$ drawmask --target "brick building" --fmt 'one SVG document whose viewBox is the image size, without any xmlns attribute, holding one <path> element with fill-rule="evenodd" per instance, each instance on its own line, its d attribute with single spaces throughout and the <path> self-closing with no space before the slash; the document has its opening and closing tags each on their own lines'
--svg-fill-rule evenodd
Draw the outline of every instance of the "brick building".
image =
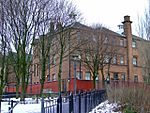
<svg viewBox="0 0 150 113">
<path fill-rule="evenodd" d="M 113 80 L 128 81 L 137 82 L 135 81 L 143 82 L 143 70 L 144 64 L 143 60 L 141 63 L 141 52 L 143 47 L 140 46 L 144 43 L 148 42 L 136 36 L 132 35 L 132 30 L 131 25 L 132 23 L 129 16 L 125 16 L 124 18 L 123 27 L 123 34 L 120 34 L 112 31 L 105 28 L 104 27 L 102 31 L 110 35 L 106 37 L 106 34 L 104 39 L 111 38 L 111 44 L 116 48 L 120 48 L 116 50 L 118 52 L 114 54 L 110 65 L 110 69 L 109 71 L 110 75 L 110 79 Z M 76 50 L 74 50 L 70 55 L 70 53 L 63 59 L 62 70 L 62 84 L 66 85 L 66 83 L 70 78 L 74 78 L 75 74 L 78 79 L 83 80 L 92 80 L 92 75 L 91 71 L 87 68 L 81 60 L 74 61 L 72 57 L 73 55 L 78 54 L 78 55 L 82 53 L 83 53 L 81 48 L 82 48 L 86 47 L 84 45 L 80 48 L 80 52 Z M 46 72 L 45 71 L 46 80 L 45 82 L 57 81 L 58 69 L 58 65 L 59 61 L 58 59 L 58 55 L 52 54 L 51 54 L 48 59 L 47 61 Z M 40 57 L 38 44 L 38 39 L 37 39 L 34 44 L 33 53 L 32 82 L 32 84 L 36 84 L 40 82 L 41 76 L 41 68 L 40 61 L 39 57 Z M 74 37 L 79 40 L 81 40 L 81 38 L 84 38 L 92 32 L 92 28 L 76 22 L 71 28 L 74 29 L 71 31 L 75 33 L 71 36 L 70 40 L 74 39 L 72 37 Z M 107 70 L 107 66 L 106 65 L 104 69 L 103 69 L 105 77 L 106 78 L 108 74 Z M 96 79 L 101 81 L 102 77 L 102 76 L 100 72 L 98 72 L 98 76 Z M 64 53 L 67 54 L 68 52 Z"/>
</svg>

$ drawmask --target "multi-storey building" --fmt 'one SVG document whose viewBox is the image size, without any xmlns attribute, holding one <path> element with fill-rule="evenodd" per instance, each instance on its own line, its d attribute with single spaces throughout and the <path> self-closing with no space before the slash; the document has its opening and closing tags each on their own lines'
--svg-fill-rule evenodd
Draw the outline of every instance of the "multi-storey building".
<svg viewBox="0 0 150 113">
<path fill-rule="evenodd" d="M 109 71 L 110 75 L 110 79 L 114 80 L 115 79 L 123 81 L 137 81 L 142 82 L 143 80 L 143 62 L 141 62 L 141 56 L 140 54 L 143 47 L 141 47 L 141 43 L 148 42 L 133 35 L 132 34 L 132 30 L 131 25 L 132 23 L 129 16 L 125 16 L 124 18 L 123 27 L 123 34 L 120 34 L 112 31 L 105 28 L 101 31 L 106 33 L 110 35 L 108 36 L 105 35 L 105 41 L 107 38 L 111 38 L 111 43 L 115 48 L 119 48 L 115 54 L 114 53 L 113 58 L 111 62 Z M 81 60 L 76 61 L 76 65 L 74 65 L 75 61 L 72 58 L 72 53 L 67 55 L 66 56 L 63 60 L 62 67 L 62 80 L 67 80 L 70 78 L 74 78 L 74 74 L 76 73 L 76 77 L 79 79 L 84 80 L 90 80 L 92 79 L 92 75 L 91 71 L 87 68 Z M 46 81 L 44 82 L 57 81 L 58 69 L 58 65 L 59 61 L 58 59 L 58 55 L 52 54 L 54 55 L 48 56 L 51 57 L 47 61 L 46 71 L 45 73 Z M 39 55 L 38 38 L 34 44 L 33 53 L 32 82 L 34 84 L 36 84 L 40 82 L 41 74 L 41 66 L 39 58 L 40 54 Z M 87 37 L 88 34 L 89 36 L 91 32 L 93 32 L 90 27 L 84 25 L 76 22 L 72 27 L 73 31 L 76 31 L 72 37 L 76 37 L 76 39 L 80 40 L 83 38 Z M 106 65 L 104 69 L 103 69 L 105 77 L 106 78 L 108 73 Z M 100 72 L 98 73 L 98 77 L 97 79 L 101 80 L 102 76 Z M 81 47 L 79 52 L 83 53 Z M 73 55 L 76 53 L 80 54 L 76 51 L 74 51 Z M 82 48 L 85 47 L 83 44 Z M 72 38 L 69 39 L 72 40 Z M 88 45 L 88 44 L 89 43 L 85 44 Z"/>
</svg>

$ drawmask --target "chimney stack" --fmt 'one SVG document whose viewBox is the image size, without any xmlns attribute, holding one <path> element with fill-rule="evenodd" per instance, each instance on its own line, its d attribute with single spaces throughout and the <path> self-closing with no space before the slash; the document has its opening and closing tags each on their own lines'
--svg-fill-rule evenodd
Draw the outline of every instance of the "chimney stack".
<svg viewBox="0 0 150 113">
<path fill-rule="evenodd" d="M 124 16 L 124 22 L 121 23 L 123 23 L 124 33 L 125 36 L 127 41 L 127 59 L 128 71 L 127 75 L 128 73 L 127 78 L 127 80 L 130 81 L 131 77 L 132 75 L 133 77 L 133 66 L 132 61 L 133 57 L 132 46 L 132 30 L 131 25 L 132 21 L 130 21 L 130 16 Z"/>
</svg>

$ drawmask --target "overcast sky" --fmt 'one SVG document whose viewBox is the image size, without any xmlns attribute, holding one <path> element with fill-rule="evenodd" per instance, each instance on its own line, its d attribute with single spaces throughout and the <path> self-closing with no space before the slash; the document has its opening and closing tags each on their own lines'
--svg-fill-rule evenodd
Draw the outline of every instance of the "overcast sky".
<svg viewBox="0 0 150 113">
<path fill-rule="evenodd" d="M 147 6 L 148 8 L 148 0 L 73 0 L 73 1 L 77 6 L 77 7 L 81 12 L 85 20 L 84 23 L 90 25 L 94 23 L 100 23 L 104 25 L 110 29 L 114 31 L 116 31 L 118 30 L 117 25 L 118 25 L 122 22 L 125 15 L 129 15 L 131 17 L 131 21 L 133 21 L 132 27 L 133 29 L 133 33 L 136 34 L 136 29 L 135 31 L 137 24 L 137 19 L 138 15 L 143 15 L 146 8 Z"/>
</svg>

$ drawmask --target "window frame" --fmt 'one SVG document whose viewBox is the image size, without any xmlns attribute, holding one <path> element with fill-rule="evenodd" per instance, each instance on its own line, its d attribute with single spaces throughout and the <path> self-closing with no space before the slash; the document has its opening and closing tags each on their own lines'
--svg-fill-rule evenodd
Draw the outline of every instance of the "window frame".
<svg viewBox="0 0 150 113">
<path fill-rule="evenodd" d="M 138 82 L 139 79 L 137 74 L 134 74 L 134 82 Z"/>
<path fill-rule="evenodd" d="M 120 64 L 123 65 L 124 63 L 124 56 L 120 56 Z"/>
<path fill-rule="evenodd" d="M 133 56 L 132 63 L 134 66 L 137 66 L 137 57 L 135 56 Z"/>
<path fill-rule="evenodd" d="M 56 81 L 56 74 L 54 74 L 56 73 L 52 74 L 52 81 Z"/>
<path fill-rule="evenodd" d="M 113 64 L 117 64 L 117 55 L 114 55 L 113 60 Z"/>
<path fill-rule="evenodd" d="M 50 82 L 50 75 L 48 73 L 47 77 L 47 81 Z"/>
<path fill-rule="evenodd" d="M 78 71 L 76 73 L 76 78 L 80 80 L 82 80 L 83 74 L 83 72 L 82 71 Z M 81 72 L 81 76 L 80 77 L 80 72 Z"/>
<path fill-rule="evenodd" d="M 124 40 L 122 39 L 120 39 L 120 46 L 124 46 Z"/>
<path fill-rule="evenodd" d="M 136 45 L 136 40 L 134 39 L 132 39 L 132 48 L 136 48 L 137 44 Z"/>
<path fill-rule="evenodd" d="M 85 74 L 85 80 L 92 80 L 91 79 L 91 72 L 90 71 L 86 71 Z M 87 72 L 90 76 L 89 77 L 89 79 L 87 79 Z"/>
</svg>

